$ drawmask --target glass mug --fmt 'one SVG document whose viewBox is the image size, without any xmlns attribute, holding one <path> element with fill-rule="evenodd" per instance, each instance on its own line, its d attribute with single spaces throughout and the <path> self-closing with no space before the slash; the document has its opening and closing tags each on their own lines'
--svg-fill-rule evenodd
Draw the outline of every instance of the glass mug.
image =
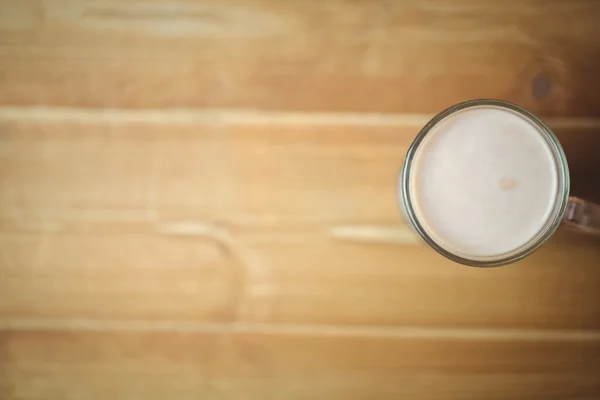
<svg viewBox="0 0 600 400">
<path fill-rule="evenodd" d="M 519 106 L 504 101 L 484 99 L 468 101 L 454 105 L 435 116 L 421 130 L 409 148 L 398 181 L 398 196 L 404 218 L 429 246 L 450 260 L 470 266 L 483 267 L 499 266 L 515 262 L 529 255 L 545 243 L 562 223 L 590 233 L 600 233 L 600 205 L 569 196 L 570 178 L 566 157 L 556 136 L 540 119 Z M 510 241 L 524 235 L 524 239 L 515 246 L 502 248 L 504 240 Z M 514 178 L 497 175 L 502 168 L 512 170 Z M 521 183 L 520 164 L 531 179 Z M 466 250 L 457 245 L 462 239 L 476 250 Z M 525 235 L 519 227 L 520 218 L 531 233 Z M 495 231 L 496 226 L 506 227 L 506 232 Z M 486 253 L 486 245 L 497 248 Z M 529 210 L 520 205 L 531 202 Z M 487 238 L 496 237 L 497 245 Z M 454 181 L 460 183 L 456 189 L 452 186 Z M 494 176 L 494 182 L 490 183 L 489 176 Z M 487 199 L 484 206 L 480 199 Z M 539 206 L 547 203 L 547 209 Z M 448 233 L 445 238 L 441 231 Z"/>
</svg>

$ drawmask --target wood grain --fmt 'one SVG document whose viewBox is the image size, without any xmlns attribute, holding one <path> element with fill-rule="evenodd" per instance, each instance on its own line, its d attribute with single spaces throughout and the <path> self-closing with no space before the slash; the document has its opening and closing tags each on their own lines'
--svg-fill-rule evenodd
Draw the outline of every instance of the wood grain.
<svg viewBox="0 0 600 400">
<path fill-rule="evenodd" d="M 0 105 L 53 105 L 82 107 L 169 108 L 227 107 L 318 111 L 435 112 L 464 99 L 484 97 L 500 98 L 522 104 L 536 112 L 551 115 L 599 115 L 600 71 L 600 46 L 594 38 L 599 36 L 600 5 L 596 1 L 576 0 L 479 2 L 471 0 L 443 1 L 365 1 L 335 0 L 324 2 L 307 2 L 300 0 L 154 1 L 5 0 L 0 3 Z"/>
<path fill-rule="evenodd" d="M 64 113 L 58 118 L 1 117 L 1 231 L 4 279 L 0 283 L 0 316 L 5 318 L 82 319 L 199 322 L 242 322 L 387 326 L 472 327 L 563 329 L 596 329 L 600 327 L 600 252 L 594 239 L 583 240 L 566 231 L 558 234 L 550 245 L 518 265 L 486 271 L 455 266 L 421 244 L 401 221 L 395 198 L 395 181 L 398 168 L 417 126 L 412 121 L 345 125 L 315 120 L 312 124 L 293 122 L 291 116 L 265 123 L 258 116 L 204 121 L 198 115 L 146 122 L 143 113 L 117 117 L 77 120 L 78 113 Z M 573 144 L 588 136 L 588 127 L 563 131 Z"/>
<path fill-rule="evenodd" d="M 0 400 L 199 399 L 594 399 L 600 396 L 600 241 L 560 229 L 546 246 L 520 263 L 502 268 L 476 269 L 453 264 L 422 244 L 401 220 L 396 200 L 396 177 L 410 141 L 433 114 L 454 103 L 471 98 L 492 97 L 519 103 L 544 118 L 559 136 L 569 160 L 573 194 L 600 201 L 600 42 L 600 2 L 586 0 L 504 1 L 446 0 L 392 1 L 332 0 L 317 2 L 297 0 L 0 0 Z"/>
<path fill-rule="evenodd" d="M 161 399 L 172 396 L 181 399 L 213 398 L 228 399 L 305 399 L 419 398 L 423 399 L 594 398 L 600 389 L 599 342 L 546 342 L 503 340 L 497 341 L 475 340 L 404 338 L 332 337 L 251 333 L 230 333 L 204 334 L 185 332 L 146 333 L 132 332 L 69 332 L 33 331 L 29 332 L 5 332 L 0 336 L 3 352 L 0 361 L 0 388 L 8 398 L 30 400 L 43 398 L 78 399 L 117 397 L 132 399 Z"/>
</svg>

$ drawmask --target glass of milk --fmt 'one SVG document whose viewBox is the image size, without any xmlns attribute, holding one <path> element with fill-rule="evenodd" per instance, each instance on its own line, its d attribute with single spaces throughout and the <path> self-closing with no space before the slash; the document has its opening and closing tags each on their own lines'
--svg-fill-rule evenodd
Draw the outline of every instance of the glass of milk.
<svg viewBox="0 0 600 400">
<path fill-rule="evenodd" d="M 566 158 L 557 137 L 540 119 L 517 105 L 497 100 L 473 100 L 455 105 L 440 113 L 425 125 L 409 148 L 399 180 L 399 200 L 406 220 L 433 249 L 451 260 L 468 265 L 482 267 L 503 265 L 522 259 L 540 247 L 563 222 L 591 232 L 600 232 L 600 206 L 569 196 L 569 172 Z"/>
</svg>

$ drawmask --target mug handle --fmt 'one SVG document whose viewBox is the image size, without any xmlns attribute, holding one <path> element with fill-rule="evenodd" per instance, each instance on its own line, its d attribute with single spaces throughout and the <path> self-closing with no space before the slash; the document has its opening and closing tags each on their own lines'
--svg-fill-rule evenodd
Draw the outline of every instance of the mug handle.
<svg viewBox="0 0 600 400">
<path fill-rule="evenodd" d="M 570 197 L 568 203 L 566 212 L 563 221 L 567 225 L 588 233 L 596 234 L 600 234 L 600 205 L 575 197 Z"/>
</svg>

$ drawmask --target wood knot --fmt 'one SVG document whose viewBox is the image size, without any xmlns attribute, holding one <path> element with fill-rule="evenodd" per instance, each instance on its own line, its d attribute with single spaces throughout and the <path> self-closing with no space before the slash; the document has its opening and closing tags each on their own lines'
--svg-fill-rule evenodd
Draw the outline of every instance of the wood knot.
<svg viewBox="0 0 600 400">
<path fill-rule="evenodd" d="M 537 101 L 541 101 L 547 98 L 551 90 L 552 86 L 552 82 L 550 77 L 544 73 L 540 73 L 533 77 L 531 85 L 532 87 L 532 92 L 533 96 Z"/>
</svg>

